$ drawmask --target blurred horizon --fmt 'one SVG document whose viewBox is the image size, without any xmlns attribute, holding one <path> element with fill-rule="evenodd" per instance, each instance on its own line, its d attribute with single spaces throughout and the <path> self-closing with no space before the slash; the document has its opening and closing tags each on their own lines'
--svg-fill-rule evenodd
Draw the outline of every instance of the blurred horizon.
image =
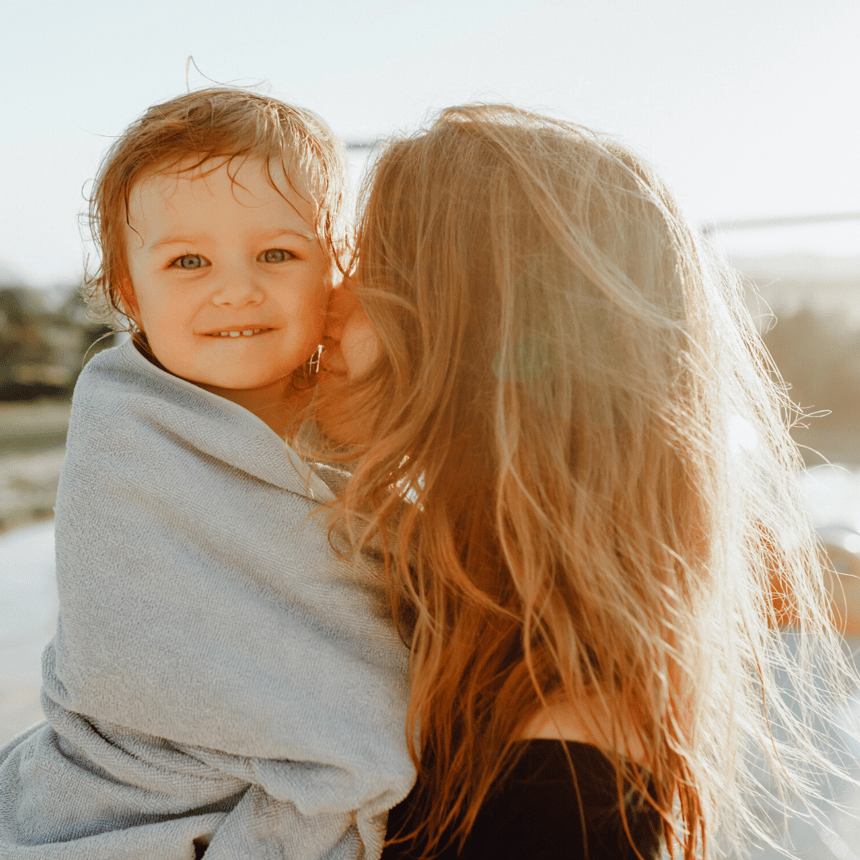
<svg viewBox="0 0 860 860">
<path fill-rule="evenodd" d="M 711 222 L 695 225 L 717 251 L 738 271 L 756 281 L 764 281 L 768 287 L 784 281 L 826 282 L 830 287 L 860 288 L 860 213 L 816 213 L 812 215 L 766 219 Z M 19 270 L 10 262 L 0 257 L 0 287 L 18 286 L 44 293 L 49 304 L 55 300 L 50 295 L 60 296 L 83 281 L 83 268 L 55 278 L 38 280 Z"/>
<path fill-rule="evenodd" d="M 79 278 L 84 266 L 79 217 L 100 158 L 112 139 L 148 106 L 190 89 L 223 84 L 248 86 L 317 111 L 342 139 L 360 142 L 416 128 L 443 107 L 470 101 L 508 102 L 578 123 L 616 137 L 652 162 L 676 195 L 691 224 L 856 212 L 860 198 L 860 123 L 854 106 L 860 102 L 860 5 L 854 0 L 756 0 L 613 2 L 598 0 L 435 0 L 323 0 L 323 5 L 285 6 L 276 0 L 260 0 L 251 11 L 238 13 L 226 0 L 156 0 L 144 5 L 92 0 L 77 4 L 34 0 L 9 6 L 0 32 L 0 71 L 9 83 L 0 93 L 0 184 L 0 265 L 36 287 Z M 848 236 L 838 254 L 860 253 L 860 244 Z"/>
</svg>

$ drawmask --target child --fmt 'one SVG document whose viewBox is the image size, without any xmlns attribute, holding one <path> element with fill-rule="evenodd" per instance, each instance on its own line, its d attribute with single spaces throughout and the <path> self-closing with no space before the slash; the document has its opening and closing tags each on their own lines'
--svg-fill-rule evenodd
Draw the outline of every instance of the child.
<svg viewBox="0 0 860 860">
<path fill-rule="evenodd" d="M 376 858 L 381 852 L 387 810 L 406 795 L 415 776 L 403 733 L 407 698 L 406 651 L 390 619 L 380 573 L 366 557 L 352 566 L 332 550 L 325 527 L 309 516 L 317 504 L 334 498 L 328 486 L 285 445 L 322 332 L 326 300 L 343 242 L 344 162 L 341 146 L 316 116 L 246 91 L 214 89 L 187 94 L 150 109 L 112 146 L 101 167 L 93 196 L 93 222 L 103 261 L 92 292 L 129 321 L 133 339 L 90 360 L 77 383 L 56 512 L 57 565 L 60 605 L 57 633 L 43 655 L 43 702 L 46 718 L 0 751 L 0 857 L 183 860 L 206 853 L 206 858 Z"/>
</svg>

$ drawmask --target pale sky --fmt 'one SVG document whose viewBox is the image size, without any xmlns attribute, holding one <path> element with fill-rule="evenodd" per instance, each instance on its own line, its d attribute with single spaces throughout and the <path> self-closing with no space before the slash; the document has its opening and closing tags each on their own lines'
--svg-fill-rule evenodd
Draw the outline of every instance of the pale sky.
<svg viewBox="0 0 860 860">
<path fill-rule="evenodd" d="M 100 156 L 112 138 L 149 105 L 186 90 L 186 59 L 192 54 L 200 71 L 189 75 L 193 89 L 208 82 L 264 85 L 264 90 L 317 111 L 345 139 L 367 139 L 414 128 L 441 106 L 472 100 L 507 101 L 570 119 L 617 135 L 659 166 L 694 222 L 860 210 L 860 2 L 856 0 L 402 0 L 258 0 L 246 4 L 216 0 L 158 0 L 126 4 L 111 0 L 6 0 L 0 30 L 0 269 L 12 269 L 39 286 L 74 279 L 82 270 L 83 251 L 77 220 Z M 848 230 L 827 229 L 828 242 L 840 253 L 859 254 L 857 224 Z"/>
</svg>

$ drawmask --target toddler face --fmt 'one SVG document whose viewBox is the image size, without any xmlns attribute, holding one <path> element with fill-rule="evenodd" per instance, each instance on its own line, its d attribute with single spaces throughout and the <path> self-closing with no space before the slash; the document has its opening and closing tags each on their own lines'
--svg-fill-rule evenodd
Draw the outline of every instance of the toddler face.
<svg viewBox="0 0 860 860">
<path fill-rule="evenodd" d="M 250 159 L 237 168 L 215 159 L 190 172 L 171 171 L 149 175 L 133 187 L 129 200 L 127 238 L 129 284 L 125 291 L 128 310 L 145 334 L 156 358 L 170 372 L 248 408 L 281 397 L 293 373 L 312 355 L 321 341 L 327 295 L 332 283 L 332 263 L 314 233 L 312 205 L 291 188 L 280 165 L 271 165 L 278 191 L 269 182 L 263 161 Z"/>
</svg>

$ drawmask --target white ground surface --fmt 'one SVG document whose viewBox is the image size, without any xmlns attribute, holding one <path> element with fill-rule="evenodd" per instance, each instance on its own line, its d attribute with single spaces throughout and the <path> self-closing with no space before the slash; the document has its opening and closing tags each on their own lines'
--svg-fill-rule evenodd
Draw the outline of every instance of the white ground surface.
<svg viewBox="0 0 860 860">
<path fill-rule="evenodd" d="M 40 719 L 39 693 L 41 652 L 53 634 L 56 618 L 57 602 L 55 581 L 54 538 L 52 522 L 43 522 L 0 535 L 0 744 Z"/>
</svg>

